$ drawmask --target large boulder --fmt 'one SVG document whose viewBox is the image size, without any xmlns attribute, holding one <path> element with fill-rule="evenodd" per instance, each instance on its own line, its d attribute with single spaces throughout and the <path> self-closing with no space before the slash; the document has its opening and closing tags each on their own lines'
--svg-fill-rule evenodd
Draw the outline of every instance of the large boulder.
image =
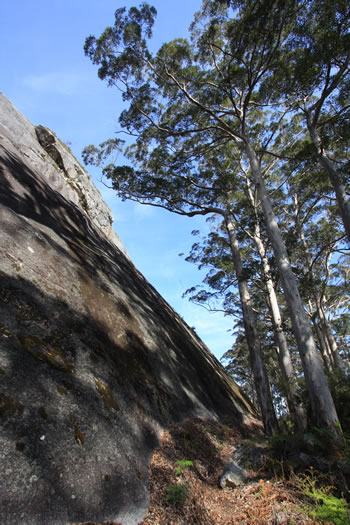
<svg viewBox="0 0 350 525">
<path fill-rule="evenodd" d="M 127 525 L 140 523 L 148 506 L 147 471 L 151 455 L 165 425 L 198 416 L 217 420 L 229 414 L 240 427 L 255 418 L 251 405 L 202 342 L 137 270 L 111 227 L 110 212 L 85 171 L 53 134 L 45 128 L 36 128 L 0 93 L 0 276 L 1 280 L 0 293 L 0 504 L 2 525 L 64 525 L 73 522 L 115 520 Z"/>
</svg>

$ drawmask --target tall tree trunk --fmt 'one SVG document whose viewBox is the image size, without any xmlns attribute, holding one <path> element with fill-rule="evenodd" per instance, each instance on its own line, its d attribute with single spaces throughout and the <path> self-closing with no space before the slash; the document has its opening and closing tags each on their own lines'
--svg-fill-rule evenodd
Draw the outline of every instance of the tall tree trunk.
<svg viewBox="0 0 350 525">
<path fill-rule="evenodd" d="M 324 365 L 324 366 L 327 371 L 331 371 L 333 369 L 333 365 L 331 361 L 331 355 L 327 340 L 325 338 L 318 321 L 317 320 L 317 315 L 315 309 L 312 304 L 311 300 L 309 300 L 308 303 L 309 314 L 313 324 L 320 350 Z"/>
<path fill-rule="evenodd" d="M 257 222 L 253 238 L 258 250 L 262 263 L 269 305 L 273 323 L 273 327 L 278 347 L 278 355 L 280 367 L 284 381 L 285 389 L 284 387 L 288 408 L 296 430 L 302 432 L 306 429 L 307 423 L 306 415 L 301 401 L 297 392 L 296 378 L 292 361 L 288 346 L 287 340 L 283 329 L 281 316 L 277 297 L 271 276 L 271 272 L 265 249 L 260 234 L 260 228 Z"/>
<path fill-rule="evenodd" d="M 300 432 L 304 431 L 307 425 L 307 418 L 301 401 L 297 393 L 296 377 L 286 337 L 283 330 L 281 314 L 273 281 L 271 277 L 271 271 L 264 244 L 262 239 L 258 213 L 258 205 L 251 189 L 248 177 L 247 179 L 248 193 L 249 199 L 254 210 L 255 218 L 255 222 L 253 239 L 257 247 L 262 264 L 269 307 L 272 319 L 275 338 L 278 348 L 277 352 L 280 368 L 284 382 L 284 393 L 286 397 L 288 409 L 296 430 Z"/>
<path fill-rule="evenodd" d="M 317 305 L 317 309 L 318 315 L 322 329 L 324 335 L 329 347 L 332 361 L 333 368 L 344 371 L 345 367 L 344 363 L 339 353 L 338 346 L 332 332 L 329 322 L 326 317 L 322 303 L 321 299 Z"/>
<path fill-rule="evenodd" d="M 327 156 L 325 149 L 323 148 L 321 139 L 315 125 L 310 122 L 310 115 L 307 113 L 307 125 L 311 140 L 316 149 L 318 161 L 321 167 L 325 170 L 334 189 L 339 208 L 340 213 L 348 240 L 350 243 L 350 200 L 346 192 L 345 186 L 337 172 L 337 168 L 335 162 Z"/>
<path fill-rule="evenodd" d="M 261 347 L 256 324 L 256 318 L 253 310 L 247 282 L 242 276 L 243 268 L 237 239 L 234 226 L 230 218 L 226 214 L 225 219 L 226 227 L 229 237 L 232 258 L 238 283 L 240 298 L 242 309 L 245 332 L 253 374 L 255 387 L 263 421 L 265 434 L 272 435 L 278 431 L 278 425 L 272 401 L 270 388 L 262 357 Z"/>
<path fill-rule="evenodd" d="M 326 371 L 327 369 L 330 373 L 334 366 L 331 359 L 331 356 L 327 341 L 325 338 L 321 328 L 318 323 L 316 319 L 314 319 L 313 322 L 316 332 L 318 342 L 319 342 L 321 353 L 323 360 Z"/>
<path fill-rule="evenodd" d="M 246 140 L 246 152 L 248 156 L 251 170 L 258 192 L 265 220 L 266 226 L 278 267 L 294 333 L 302 362 L 314 420 L 319 428 L 325 428 L 332 432 L 337 443 L 342 446 L 343 442 L 339 429 L 339 421 L 333 401 L 316 347 L 313 336 L 299 292 L 295 277 L 293 273 L 286 249 L 263 179 L 259 162 L 255 152 L 250 144 Z"/>
<path fill-rule="evenodd" d="M 339 354 L 337 344 L 324 311 L 322 297 L 321 293 L 318 287 L 315 283 L 315 279 L 311 255 L 308 244 L 305 237 L 303 226 L 299 221 L 297 214 L 296 214 L 295 219 L 296 227 L 299 232 L 300 237 L 304 251 L 307 269 L 313 284 L 312 293 L 315 303 L 317 315 L 320 323 L 320 329 L 323 335 L 326 348 L 330 357 L 330 362 L 332 369 L 339 369 L 344 370 L 345 366 Z M 296 193 L 294 199 L 296 206 L 296 211 L 298 208 L 298 198 Z"/>
</svg>

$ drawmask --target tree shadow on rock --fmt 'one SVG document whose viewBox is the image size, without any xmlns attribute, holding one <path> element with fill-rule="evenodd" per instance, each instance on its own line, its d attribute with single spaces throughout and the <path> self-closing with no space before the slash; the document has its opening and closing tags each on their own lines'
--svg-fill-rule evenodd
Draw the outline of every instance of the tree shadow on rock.
<svg viewBox="0 0 350 525">
<path fill-rule="evenodd" d="M 216 418 L 231 413 L 238 425 L 242 424 L 249 405 L 197 337 L 138 271 L 126 256 L 92 225 L 83 211 L 60 194 L 57 180 L 47 181 L 13 154 L 4 153 L 1 160 L 0 197 L 2 226 L 0 240 L 2 247 L 0 281 L 0 417 L 2 425 L 0 494 L 3 524 L 24 523 L 39 525 L 93 520 L 97 521 L 118 519 L 124 523 L 141 520 L 148 504 L 147 469 L 152 452 L 157 445 L 161 428 L 169 423 L 198 415 Z"/>
</svg>

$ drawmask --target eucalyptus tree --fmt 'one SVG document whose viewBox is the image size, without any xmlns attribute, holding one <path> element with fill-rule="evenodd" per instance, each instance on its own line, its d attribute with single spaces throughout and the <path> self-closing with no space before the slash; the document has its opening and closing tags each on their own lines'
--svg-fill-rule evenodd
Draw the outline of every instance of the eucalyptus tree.
<svg viewBox="0 0 350 525">
<path fill-rule="evenodd" d="M 170 195 L 176 198 L 179 191 L 188 191 L 198 183 L 191 175 L 194 165 L 210 150 L 224 148 L 228 142 L 249 166 L 251 178 L 257 189 L 266 227 L 279 271 L 303 366 L 314 418 L 317 425 L 330 429 L 337 441 L 341 442 L 338 418 L 317 351 L 311 330 L 286 251 L 285 246 L 265 183 L 265 152 L 267 148 L 278 155 L 284 147 L 284 134 L 279 133 L 284 124 L 284 110 L 274 103 L 266 89 L 262 89 L 264 79 L 270 76 L 273 63 L 295 15 L 295 2 L 277 1 L 269 17 L 264 17 L 263 2 L 221 2 L 213 0 L 204 0 L 201 13 L 197 14 L 191 32 L 191 43 L 184 39 L 178 39 L 163 45 L 154 56 L 149 50 L 146 43 L 151 34 L 156 10 L 143 3 L 139 9 L 131 8 L 127 15 L 124 9 L 116 10 L 115 25 L 106 29 L 100 38 L 90 37 L 86 40 L 85 51 L 94 63 L 99 65 L 99 77 L 123 90 L 123 98 L 130 105 L 120 116 L 120 125 L 136 139 L 127 152 L 137 170 L 129 167 L 106 168 L 106 174 L 114 180 L 114 186 L 122 197 L 161 205 L 165 194 L 159 191 L 159 186 L 168 193 L 167 201 L 175 212 Z M 268 107 L 269 113 L 268 119 L 263 117 Z"/>
<path fill-rule="evenodd" d="M 340 356 L 335 338 L 325 313 L 327 289 L 331 278 L 330 265 L 334 266 L 335 261 L 331 263 L 332 258 L 335 254 L 337 248 L 343 237 L 338 228 L 336 222 L 331 220 L 330 214 L 325 212 L 324 203 L 319 195 L 313 196 L 311 207 L 306 206 L 299 192 L 294 187 L 294 208 L 295 232 L 298 237 L 301 250 L 297 250 L 299 257 L 299 263 L 305 284 L 305 290 L 308 302 L 311 307 L 311 315 L 318 320 L 319 338 L 325 361 L 330 369 L 344 369 L 344 364 Z M 311 215 L 313 220 L 309 221 Z"/>
<path fill-rule="evenodd" d="M 292 420 L 297 431 L 305 430 L 307 422 L 305 412 L 298 391 L 296 380 L 296 376 L 283 327 L 282 318 L 272 275 L 272 271 L 268 257 L 267 242 L 263 235 L 262 221 L 256 189 L 253 191 L 248 175 L 241 163 L 236 163 L 235 172 L 243 173 L 239 184 L 244 187 L 238 192 L 239 185 L 237 181 L 235 188 L 235 198 L 231 192 L 230 198 L 235 202 L 235 206 L 227 207 L 229 213 L 225 215 L 224 223 L 230 244 L 232 257 L 235 262 L 235 273 L 239 284 L 242 279 L 240 295 L 249 294 L 248 287 L 247 272 L 243 270 L 242 259 L 239 248 L 235 225 L 238 225 L 244 236 L 254 244 L 260 259 L 256 264 L 260 267 L 259 279 L 264 285 L 264 291 L 266 295 L 266 301 L 272 322 L 277 354 L 280 368 L 283 379 L 282 386 Z M 225 163 L 219 157 L 215 170 L 222 174 Z M 212 159 L 210 164 L 213 170 L 215 163 Z M 256 332 L 257 324 L 255 320 L 254 324 Z M 247 250 L 245 250 L 245 260 L 247 257 Z M 215 263 L 219 264 L 216 256 Z M 253 334 L 255 330 L 250 330 Z M 214 266 L 214 260 L 211 264 Z"/>
<path fill-rule="evenodd" d="M 303 157 L 300 153 L 300 146 L 297 144 L 297 154 L 294 160 L 290 158 L 279 167 L 284 177 L 287 197 L 283 205 L 283 217 L 284 227 L 287 232 L 287 238 L 288 250 L 295 270 L 299 277 L 301 292 L 304 301 L 308 306 L 308 311 L 313 323 L 323 358 L 327 369 L 344 368 L 343 363 L 337 347 L 336 339 L 327 316 L 328 305 L 332 305 L 333 312 L 336 304 L 342 308 L 342 304 L 348 300 L 348 295 L 345 273 L 341 274 L 345 279 L 340 277 L 340 269 L 342 265 L 342 259 L 348 260 L 349 255 L 346 244 L 346 236 L 339 221 L 338 212 L 334 204 L 333 189 L 327 176 L 318 164 L 316 159 Z M 335 293 L 337 298 L 334 302 Z"/>
<path fill-rule="evenodd" d="M 205 236 L 201 235 L 201 240 L 195 242 L 185 260 L 195 264 L 200 268 L 208 270 L 202 284 L 191 287 L 183 294 L 191 301 L 215 311 L 220 310 L 233 319 L 233 332 L 238 327 L 238 333 L 234 336 L 239 336 L 243 346 L 246 350 L 242 356 L 241 364 L 245 363 L 245 370 L 244 377 L 254 377 L 254 372 L 256 357 L 252 356 L 251 349 L 259 346 L 259 369 L 265 369 L 263 350 L 266 346 L 266 341 L 261 339 L 260 329 L 257 324 L 263 319 L 266 326 L 266 306 L 265 299 L 256 299 L 265 292 L 260 285 L 256 288 L 255 284 L 261 282 L 259 278 L 255 282 L 256 270 L 256 261 L 246 252 L 251 250 L 242 241 L 242 235 L 237 224 L 224 217 L 213 216 L 210 220 L 211 225 L 209 233 Z M 254 379 L 255 398 L 259 398 L 259 383 Z M 200 231 L 196 230 L 192 234 L 199 235 Z M 250 292 L 250 287 L 254 289 L 253 293 Z"/>
<path fill-rule="evenodd" d="M 313 147 L 305 149 L 305 154 L 313 154 L 327 174 L 335 193 L 340 213 L 349 243 L 350 241 L 349 151 L 350 128 L 349 124 L 350 114 L 349 91 L 350 87 L 350 7 L 347 0 L 318 0 L 311 2 L 296 2 L 297 12 L 293 29 L 281 48 L 279 60 L 275 63 L 273 76 L 268 79 L 266 89 L 274 90 L 277 98 L 285 101 L 294 112 L 302 116 Z M 269 16 L 268 8 L 265 16 Z"/>
<path fill-rule="evenodd" d="M 250 350 L 250 360 L 255 379 L 255 384 L 259 385 L 259 370 L 266 367 L 266 347 L 273 347 L 277 354 L 281 378 L 278 382 L 280 391 L 286 400 L 295 431 L 304 431 L 306 427 L 306 417 L 296 384 L 296 377 L 284 330 L 270 267 L 259 226 L 256 222 L 251 235 L 249 230 L 254 221 L 250 223 L 247 231 L 247 211 L 245 207 L 242 217 L 236 217 L 233 221 L 227 214 L 221 224 L 218 231 L 211 231 L 206 239 L 201 243 L 196 242 L 186 260 L 197 264 L 200 268 L 209 267 L 210 269 L 204 281 L 204 288 L 193 287 L 186 292 L 191 300 L 200 304 L 212 303 L 213 298 L 222 302 L 221 309 L 228 315 L 237 317 L 237 298 L 232 291 L 233 284 L 238 289 L 248 348 L 255 348 L 258 344 L 260 348 L 257 358 Z M 268 337 L 262 337 L 271 319 L 272 328 Z M 276 370 L 276 365 L 272 366 L 272 361 L 276 361 L 276 353 L 274 358 L 269 358 L 270 363 L 269 370 Z M 255 254 L 255 247 L 252 242 L 258 247 Z M 264 363 L 260 362 L 262 355 Z"/>
<path fill-rule="evenodd" d="M 265 425 L 269 424 L 269 433 L 273 434 L 277 427 L 277 422 L 274 414 L 271 410 L 272 404 L 271 394 L 269 388 L 266 371 L 263 360 L 260 340 L 258 332 L 256 317 L 253 308 L 247 280 L 245 277 L 241 255 L 234 222 L 231 217 L 230 213 L 226 213 L 224 217 L 224 223 L 228 236 L 231 253 L 240 296 L 246 337 L 248 346 L 250 350 L 250 358 L 259 405 L 263 407 L 262 413 L 269 415 L 269 418 Z"/>
<path fill-rule="evenodd" d="M 298 390 L 296 382 L 296 376 L 288 346 L 287 339 L 284 331 L 282 318 L 274 282 L 273 283 L 272 271 L 269 260 L 261 226 L 260 216 L 256 192 L 253 192 L 248 180 L 247 188 L 248 198 L 254 214 L 254 227 L 252 237 L 260 257 L 262 269 L 263 281 L 265 285 L 268 305 L 273 325 L 273 329 L 277 345 L 276 349 L 278 356 L 280 368 L 284 381 L 283 388 L 292 420 L 297 431 L 304 431 L 307 424 L 306 416 L 303 405 L 298 394 Z"/>
<path fill-rule="evenodd" d="M 187 291 L 193 301 L 203 304 L 214 297 L 223 301 L 222 307 L 226 315 L 231 315 L 237 304 L 237 298 L 232 290 L 234 284 L 238 291 L 239 298 L 238 307 L 242 314 L 246 342 L 249 353 L 249 360 L 253 378 L 256 395 L 263 420 L 265 434 L 274 434 L 278 427 L 272 401 L 270 387 L 264 362 L 261 342 L 247 276 L 246 269 L 243 263 L 235 224 L 226 208 L 222 214 L 222 219 L 217 231 L 210 233 L 206 242 L 202 245 L 195 243 L 192 247 L 191 252 L 186 260 L 198 264 L 200 268 L 209 266 L 210 270 L 206 278 L 206 283 L 213 292 L 202 290 L 198 291 L 196 286 Z"/>
</svg>

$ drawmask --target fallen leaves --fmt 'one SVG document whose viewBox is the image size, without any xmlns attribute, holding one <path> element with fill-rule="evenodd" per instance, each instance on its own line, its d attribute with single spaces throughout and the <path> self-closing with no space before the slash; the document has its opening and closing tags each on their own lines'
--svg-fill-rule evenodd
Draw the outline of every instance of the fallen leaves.
<svg viewBox="0 0 350 525">
<path fill-rule="evenodd" d="M 188 421 L 181 425 L 172 425 L 162 435 L 160 447 L 154 452 L 149 470 L 151 499 L 148 512 L 141 525 L 287 525 L 291 523 L 303 525 L 314 525 L 318 522 L 309 518 L 300 511 L 295 493 L 280 481 L 259 480 L 254 472 L 248 472 L 250 479 L 248 483 L 232 489 L 223 490 L 218 487 L 218 479 L 226 463 L 239 443 L 242 437 L 235 427 L 200 419 Z M 170 501 L 167 497 L 167 487 L 185 484 L 187 488 L 187 498 Z M 176 475 L 178 461 L 189 461 L 193 463 L 180 474 Z"/>
</svg>

